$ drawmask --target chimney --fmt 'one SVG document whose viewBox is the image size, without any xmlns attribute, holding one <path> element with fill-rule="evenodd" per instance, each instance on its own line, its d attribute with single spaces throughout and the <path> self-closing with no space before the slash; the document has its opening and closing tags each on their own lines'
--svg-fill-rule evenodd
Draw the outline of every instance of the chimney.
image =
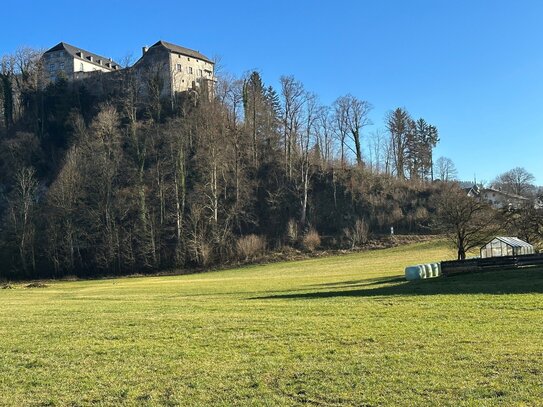
<svg viewBox="0 0 543 407">
<path fill-rule="evenodd" d="M 146 55 L 144 54 L 148 51 L 148 47 L 147 46 L 143 46 L 142 49 L 142 55 Z"/>
</svg>

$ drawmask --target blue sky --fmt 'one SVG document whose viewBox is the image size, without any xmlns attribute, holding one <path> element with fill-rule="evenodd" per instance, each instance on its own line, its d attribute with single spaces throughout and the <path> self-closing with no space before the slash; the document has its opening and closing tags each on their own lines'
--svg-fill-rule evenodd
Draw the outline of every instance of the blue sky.
<svg viewBox="0 0 543 407">
<path fill-rule="evenodd" d="M 360 1 L 227 1 L 102 1 L 82 2 L 54 1 L 9 2 L 7 16 L 0 25 L 0 54 L 12 52 L 19 46 L 47 48 L 63 41 L 120 61 L 129 54 L 139 58 L 142 45 L 150 45 L 160 39 L 198 50 L 209 57 L 220 56 L 223 71 L 239 75 L 253 69 L 260 71 L 266 83 L 276 86 L 281 75 L 292 74 L 310 90 L 320 95 L 322 103 L 329 104 L 338 96 L 349 93 L 373 103 L 372 119 L 374 123 L 365 134 L 383 127 L 386 112 L 399 106 L 404 107 L 416 118 L 422 117 L 439 128 L 441 141 L 435 153 L 452 158 L 462 179 L 491 181 L 497 174 L 520 165 L 535 175 L 538 184 L 543 184 L 543 161 L 540 157 L 543 145 L 543 27 L 543 1 L 388 0 Z"/>
</svg>

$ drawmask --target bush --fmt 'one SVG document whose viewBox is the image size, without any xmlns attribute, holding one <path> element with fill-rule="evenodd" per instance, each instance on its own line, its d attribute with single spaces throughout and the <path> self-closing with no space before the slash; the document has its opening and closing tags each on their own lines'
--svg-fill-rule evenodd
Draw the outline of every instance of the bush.
<svg viewBox="0 0 543 407">
<path fill-rule="evenodd" d="M 202 267 L 206 267 L 212 262 L 213 256 L 213 247 L 209 244 L 205 242 L 201 241 L 190 241 L 189 244 L 190 251 L 193 259 L 197 265 Z"/>
<path fill-rule="evenodd" d="M 293 219 L 289 219 L 287 226 L 287 238 L 289 242 L 289 243 L 293 244 L 294 243 L 298 240 L 298 227 L 297 222 Z"/>
<path fill-rule="evenodd" d="M 349 243 L 351 248 L 352 249 L 356 247 L 367 243 L 369 235 L 369 227 L 365 220 L 361 219 L 357 219 L 354 226 L 350 228 L 345 228 L 343 232 L 344 232 L 345 237 Z"/>
<path fill-rule="evenodd" d="M 312 252 L 321 244 L 321 239 L 318 233 L 315 229 L 311 228 L 305 235 L 303 238 L 303 244 L 306 249 Z"/>
<path fill-rule="evenodd" d="M 264 252 L 266 245 L 265 239 L 263 237 L 253 234 L 241 237 L 237 240 L 236 247 L 238 255 L 245 260 L 256 257 Z"/>
</svg>

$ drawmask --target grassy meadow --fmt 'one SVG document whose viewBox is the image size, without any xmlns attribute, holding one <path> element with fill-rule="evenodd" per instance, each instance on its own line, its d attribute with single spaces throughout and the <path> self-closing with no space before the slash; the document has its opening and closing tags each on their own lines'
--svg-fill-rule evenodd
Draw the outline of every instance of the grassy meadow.
<svg viewBox="0 0 543 407">
<path fill-rule="evenodd" d="M 299 405 L 334 406 L 440 405 L 459 406 L 543 406 L 543 269 L 476 274 L 407 283 L 402 277 L 405 265 L 453 258 L 454 254 L 441 242 L 430 242 L 384 250 L 183 276 L 152 277 L 66 282 L 46 282 L 46 288 L 27 288 L 23 283 L 0 291 L 0 405 L 15 406 L 159 405 L 174 406 Z"/>
</svg>

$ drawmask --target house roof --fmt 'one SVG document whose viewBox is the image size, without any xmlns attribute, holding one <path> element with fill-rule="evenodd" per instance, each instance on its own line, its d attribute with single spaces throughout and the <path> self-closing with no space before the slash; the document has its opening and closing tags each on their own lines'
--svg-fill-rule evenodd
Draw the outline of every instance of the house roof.
<svg viewBox="0 0 543 407">
<path fill-rule="evenodd" d="M 532 245 L 516 237 L 500 237 L 498 236 L 493 239 L 487 243 L 487 244 L 497 239 L 508 245 L 512 247 L 533 247 Z"/>
<path fill-rule="evenodd" d="M 490 187 L 491 188 L 485 188 L 480 191 L 483 192 L 488 192 L 497 193 L 507 197 L 513 198 L 519 200 L 524 200 L 528 201 L 530 199 L 528 198 L 501 190 Z"/>
<path fill-rule="evenodd" d="M 44 54 L 52 52 L 61 50 L 65 50 L 69 54 L 76 59 L 87 62 L 100 67 L 105 67 L 105 63 L 109 63 L 113 66 L 115 65 L 120 68 L 121 66 L 110 58 L 107 58 L 91 52 L 85 50 L 71 45 L 64 42 L 61 42 L 48 50 Z M 104 63 L 101 65 L 97 62 L 101 59 Z M 78 55 L 78 53 L 82 53 L 83 56 Z M 92 57 L 92 62 L 88 57 Z"/>
<path fill-rule="evenodd" d="M 183 47 L 161 40 L 156 43 L 149 48 L 155 47 L 162 46 L 175 53 L 184 55 L 205 61 L 209 63 L 214 64 L 215 63 L 202 54 L 197 51 L 193 50 Z"/>
</svg>

